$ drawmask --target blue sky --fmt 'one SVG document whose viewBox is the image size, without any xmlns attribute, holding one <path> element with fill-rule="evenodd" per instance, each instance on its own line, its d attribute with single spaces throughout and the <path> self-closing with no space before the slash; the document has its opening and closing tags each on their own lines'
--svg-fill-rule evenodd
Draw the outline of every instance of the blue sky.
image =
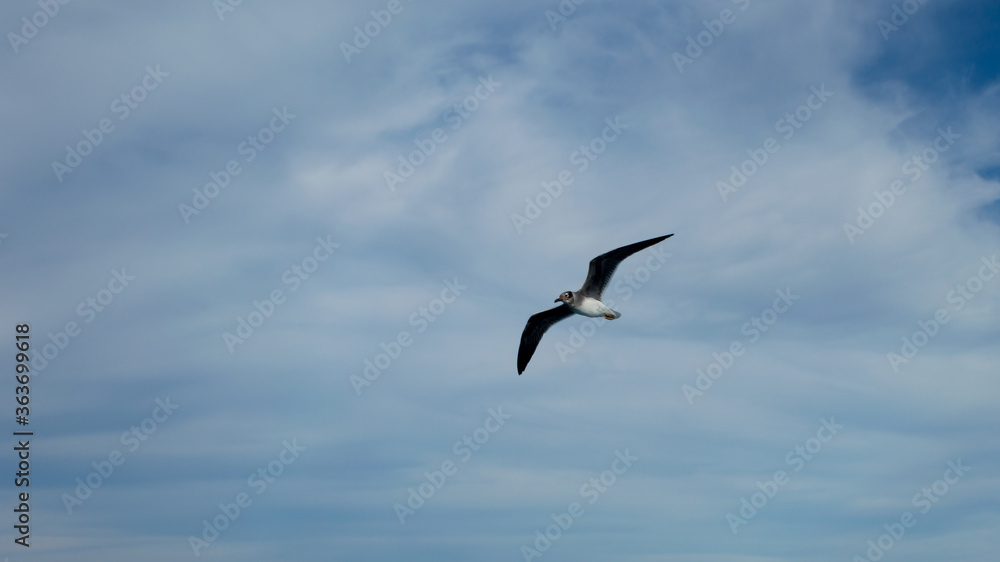
<svg viewBox="0 0 1000 562">
<path fill-rule="evenodd" d="M 14 2 L 0 8 L 4 31 L 0 203 L 2 331 L 30 324 L 30 423 L 10 430 L 30 429 L 30 487 L 4 483 L 5 555 L 11 560 L 567 560 L 676 561 L 992 560 L 998 550 L 1000 266 L 999 8 L 991 1 L 562 2 L 508 2 L 230 3 L 205 1 L 177 7 L 148 2 Z M 527 318 L 582 282 L 589 259 L 615 247 L 669 233 L 675 236 L 623 262 L 606 296 L 623 315 L 612 323 L 573 317 L 550 329 L 522 377 L 515 374 L 518 340 Z M 15 544 L 14 507 L 19 492 L 30 491 L 30 549 Z M 4 470 L 18 467 L 11 435 Z M 15 383 L 8 378 L 6 407 L 14 410 Z"/>
</svg>

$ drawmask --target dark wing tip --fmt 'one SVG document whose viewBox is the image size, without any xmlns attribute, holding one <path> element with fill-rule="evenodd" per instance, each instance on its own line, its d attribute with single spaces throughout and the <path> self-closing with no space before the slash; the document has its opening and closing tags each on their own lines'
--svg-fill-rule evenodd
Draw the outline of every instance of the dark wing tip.
<svg viewBox="0 0 1000 562">
<path fill-rule="evenodd" d="M 528 328 L 532 325 L 530 319 L 522 336 L 518 351 L 517 362 L 517 367 L 518 375 L 521 375 L 524 371 L 534 352 L 534 349 L 529 341 L 530 337 Z"/>
<path fill-rule="evenodd" d="M 535 349 L 538 345 L 538 341 L 532 342 L 527 340 L 530 340 L 530 336 L 523 336 L 518 350 L 517 365 L 518 375 L 522 374 L 534 353 Z"/>
</svg>

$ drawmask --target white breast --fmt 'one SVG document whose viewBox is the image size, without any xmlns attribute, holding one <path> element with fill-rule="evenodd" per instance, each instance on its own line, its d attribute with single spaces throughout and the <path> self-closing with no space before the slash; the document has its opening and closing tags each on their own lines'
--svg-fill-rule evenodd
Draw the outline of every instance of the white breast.
<svg viewBox="0 0 1000 562">
<path fill-rule="evenodd" d="M 571 306 L 576 313 L 590 317 L 600 317 L 612 310 L 599 300 L 589 297 L 584 297 L 578 307 Z"/>
</svg>

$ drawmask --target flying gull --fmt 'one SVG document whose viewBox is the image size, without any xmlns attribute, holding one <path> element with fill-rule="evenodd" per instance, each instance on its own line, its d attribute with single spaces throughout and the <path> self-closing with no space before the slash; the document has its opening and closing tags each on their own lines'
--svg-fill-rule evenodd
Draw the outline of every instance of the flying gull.
<svg viewBox="0 0 1000 562">
<path fill-rule="evenodd" d="M 575 314 L 591 317 L 601 317 L 611 320 L 621 317 L 620 313 L 611 309 L 601 301 L 602 295 L 619 264 L 629 256 L 641 250 L 658 243 L 674 235 L 670 234 L 621 247 L 596 257 L 590 261 L 588 274 L 582 287 L 577 292 L 565 291 L 553 302 L 562 302 L 557 307 L 534 314 L 529 319 L 522 334 L 518 353 L 517 366 L 519 375 L 525 370 L 543 335 L 552 325 Z"/>
</svg>

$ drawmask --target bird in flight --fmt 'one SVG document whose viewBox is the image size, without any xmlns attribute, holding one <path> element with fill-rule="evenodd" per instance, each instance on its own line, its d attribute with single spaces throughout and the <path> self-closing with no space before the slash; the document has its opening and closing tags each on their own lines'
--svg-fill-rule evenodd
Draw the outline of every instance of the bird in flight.
<svg viewBox="0 0 1000 562">
<path fill-rule="evenodd" d="M 601 301 L 602 295 L 619 264 L 629 256 L 674 235 L 666 235 L 624 246 L 601 255 L 590 261 L 588 274 L 582 287 L 577 292 L 565 291 L 553 302 L 562 302 L 559 306 L 535 314 L 530 317 L 522 333 L 518 354 L 517 363 L 518 374 L 523 373 L 544 334 L 552 325 L 575 314 L 591 317 L 601 317 L 611 320 L 621 317 L 620 313 L 611 309 Z"/>
</svg>

